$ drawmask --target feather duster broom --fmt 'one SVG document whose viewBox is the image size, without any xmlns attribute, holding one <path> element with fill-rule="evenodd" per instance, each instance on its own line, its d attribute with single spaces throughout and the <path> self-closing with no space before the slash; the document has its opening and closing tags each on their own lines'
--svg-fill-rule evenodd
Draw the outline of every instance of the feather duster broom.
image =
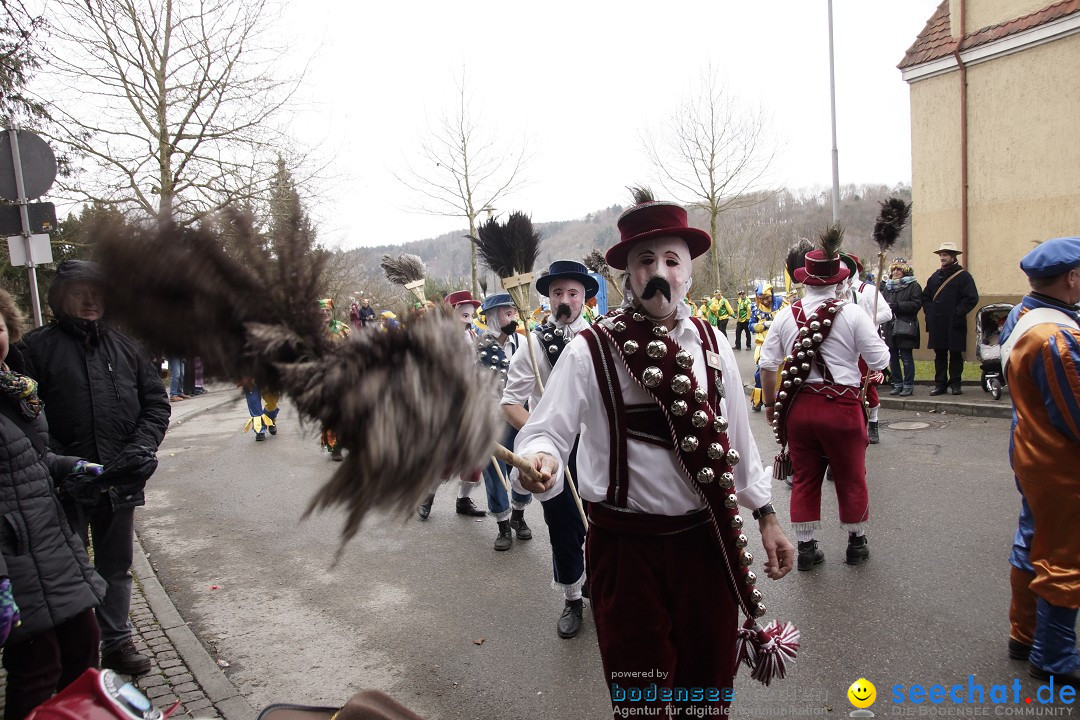
<svg viewBox="0 0 1080 720">
<path fill-rule="evenodd" d="M 619 304 L 622 300 L 622 294 L 618 289 L 618 283 L 612 274 L 610 266 L 606 262 L 604 255 L 598 250 L 594 249 L 582 259 L 583 264 L 592 272 L 599 275 L 609 282 L 609 287 L 615 290 Z"/>
<path fill-rule="evenodd" d="M 212 227 L 147 229 L 101 225 L 88 229 L 99 248 L 111 317 L 153 348 L 203 357 L 207 374 L 229 380 L 251 378 L 264 388 L 289 395 L 301 417 L 333 430 L 349 453 L 330 481 L 316 494 L 307 512 L 342 506 L 347 515 L 337 556 L 372 511 L 411 512 L 435 481 L 451 473 L 485 466 L 502 423 L 488 377 L 462 345 L 460 325 L 441 312 L 414 316 L 407 327 L 392 332 L 355 332 L 343 342 L 330 342 L 317 304 L 325 256 L 295 227 L 267 245 L 246 216 L 233 213 Z"/>
<path fill-rule="evenodd" d="M 391 283 L 402 286 L 411 291 L 422 304 L 427 301 L 424 289 L 427 269 L 421 258 L 413 254 L 403 253 L 395 258 L 388 254 L 383 255 L 381 263 L 387 278 Z"/>
<path fill-rule="evenodd" d="M 911 208 L 911 204 L 906 202 L 899 198 L 894 197 L 880 203 L 881 208 L 873 229 L 872 235 L 881 252 L 887 254 L 900 235 L 909 220 Z"/>
</svg>

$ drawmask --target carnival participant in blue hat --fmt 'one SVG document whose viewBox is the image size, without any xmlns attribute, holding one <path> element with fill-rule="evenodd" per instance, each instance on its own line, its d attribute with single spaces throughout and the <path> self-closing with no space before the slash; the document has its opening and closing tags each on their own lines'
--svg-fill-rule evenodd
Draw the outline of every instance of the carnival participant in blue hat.
<svg viewBox="0 0 1080 720">
<path fill-rule="evenodd" d="M 504 387 L 511 360 L 520 348 L 524 349 L 522 338 L 518 333 L 519 314 L 509 293 L 498 293 L 488 296 L 483 302 L 480 309 L 487 329 L 477 343 L 479 363 L 500 375 L 499 390 Z M 506 551 L 511 549 L 515 532 L 519 541 L 532 539 L 532 532 L 524 517 L 525 508 L 532 501 L 532 495 L 511 490 L 509 497 L 503 480 L 510 477 L 510 468 L 504 462 L 493 460 L 484 471 L 483 476 L 487 494 L 488 510 L 498 523 L 498 534 L 494 544 L 494 551 Z M 504 436 L 499 440 L 504 447 L 513 447 L 518 430 L 507 421 Z"/>
<path fill-rule="evenodd" d="M 587 546 L 589 592 L 606 681 L 616 713 L 634 693 L 650 715 L 671 713 L 671 688 L 732 688 L 741 636 L 754 663 L 769 656 L 754 677 L 771 678 L 770 669 L 783 670 L 795 631 L 786 625 L 758 629 L 751 619 L 743 636 L 738 632 L 740 607 L 749 617 L 766 613 L 760 593 L 752 588 L 758 577 L 746 568 L 752 562 L 737 505 L 755 511 L 766 555 L 765 571 L 771 578 L 782 578 L 793 566 L 794 552 L 771 508 L 771 483 L 752 438 L 739 369 L 730 345 L 682 301 L 691 286 L 692 261 L 710 248 L 709 234 L 689 225 L 686 209 L 638 189 L 634 204 L 618 220 L 620 239 L 604 257 L 611 267 L 626 271 L 623 306 L 574 335 L 548 379 L 547 390 L 519 434 L 516 447 L 541 475 L 519 481 L 543 502 L 565 492 L 564 470 L 578 446 L 577 481 L 590 518 Z M 719 694 L 694 702 L 718 713 L 731 701 Z M 553 304 L 558 283 L 551 281 Z"/>
<path fill-rule="evenodd" d="M 1021 509 L 1011 557 L 1011 588 L 1009 656 L 1014 659 L 1027 659 L 1032 677 L 1077 686 L 1080 682 L 1080 654 L 1076 646 L 1076 626 L 1080 596 L 1080 535 L 1076 531 L 1076 519 L 1080 514 L 1080 482 L 1075 471 L 1080 463 L 1080 314 L 1080 237 L 1052 239 L 1036 247 L 1021 260 L 1020 267 L 1027 276 L 1031 290 L 1011 312 L 1001 331 L 1002 361 L 1013 404 L 1013 421 L 1010 460 L 1021 495 Z"/>
<path fill-rule="evenodd" d="M 597 294 L 600 286 L 582 263 L 571 260 L 556 260 L 535 283 L 537 293 L 549 299 L 552 320 L 535 328 L 528 336 L 532 349 L 532 357 L 526 347 L 512 359 L 501 403 L 504 414 L 512 426 L 519 430 L 529 420 L 530 410 L 537 407 L 553 369 L 570 341 L 590 325 L 582 313 L 585 302 Z M 564 594 L 564 608 L 557 624 L 557 634 L 565 640 L 576 636 L 580 630 L 583 616 L 583 590 L 586 578 L 584 552 L 585 528 L 569 485 L 560 492 L 544 499 L 542 503 L 552 549 L 553 585 Z M 576 437 L 569 461 L 571 475 L 577 480 Z M 514 476 L 517 490 L 525 491 L 518 483 L 516 470 Z"/>
</svg>

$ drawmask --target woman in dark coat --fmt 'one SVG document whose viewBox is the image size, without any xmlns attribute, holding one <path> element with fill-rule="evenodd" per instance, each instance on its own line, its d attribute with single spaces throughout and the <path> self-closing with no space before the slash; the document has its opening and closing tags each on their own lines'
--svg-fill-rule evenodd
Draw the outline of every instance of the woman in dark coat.
<svg viewBox="0 0 1080 720">
<path fill-rule="evenodd" d="M 920 330 L 918 322 L 918 312 L 922 305 L 922 289 L 915 278 L 913 268 L 902 258 L 897 258 L 890 267 L 890 276 L 881 289 L 883 297 L 888 303 L 894 319 L 884 325 L 884 338 L 891 351 L 890 370 L 893 388 L 889 395 L 911 396 L 913 392 L 914 382 L 914 369 L 913 350 L 920 347 Z"/>
<path fill-rule="evenodd" d="M 48 447 L 48 430 L 34 380 L 11 371 L 6 364 L 10 342 L 19 339 L 22 319 L 10 295 L 0 289 L 0 552 L 0 643 L 3 647 L 3 665 L 8 673 L 4 720 L 19 720 L 99 662 L 99 630 L 93 609 L 102 602 L 106 584 L 94 571 L 81 540 L 70 529 L 54 489 L 53 479 L 88 484 L 101 467 L 73 457 L 55 455 Z"/>
</svg>

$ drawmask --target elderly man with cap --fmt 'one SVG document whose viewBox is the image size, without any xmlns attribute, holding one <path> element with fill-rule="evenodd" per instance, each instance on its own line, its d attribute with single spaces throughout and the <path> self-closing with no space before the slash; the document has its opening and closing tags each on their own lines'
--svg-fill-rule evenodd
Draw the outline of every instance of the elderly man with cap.
<svg viewBox="0 0 1080 720">
<path fill-rule="evenodd" d="M 169 425 L 170 403 L 156 368 L 139 344 L 106 323 L 101 272 L 95 263 L 70 259 L 59 264 L 48 297 L 55 321 L 24 336 L 10 362 L 15 369 L 38 380 L 40 397 L 48 409 L 50 446 L 58 454 L 78 456 L 105 466 L 100 492 L 95 497 L 63 501 L 70 525 L 92 549 L 95 568 L 108 585 L 104 600 L 96 612 L 101 631 L 102 666 L 131 675 L 148 672 L 151 659 L 135 650 L 129 618 L 135 507 L 145 504 L 144 486 L 156 467 L 156 452 Z"/>
<path fill-rule="evenodd" d="M 821 249 L 807 253 L 804 267 L 794 269 L 794 280 L 805 285 L 805 297 L 779 312 L 762 347 L 760 365 L 768 419 L 776 427 L 782 447 L 788 443 L 794 476 L 790 507 L 791 519 L 798 542 L 798 570 L 810 570 L 825 559 L 814 538 L 821 521 L 821 490 L 827 464 L 831 467 L 838 499 L 841 525 L 850 532 L 845 562 L 856 565 L 870 556 L 865 533 L 869 513 L 865 460 L 867 427 L 860 399 L 862 374 L 860 358 L 871 372 L 888 366 L 889 352 L 868 314 L 847 300 L 844 283 L 850 272 L 838 256 Z M 777 392 L 777 372 L 782 384 Z"/>
<path fill-rule="evenodd" d="M 1076 626 L 1080 596 L 1080 536 L 1076 531 L 1076 519 L 1080 514 L 1080 482 L 1075 469 L 1080 463 L 1080 314 L 1080 237 L 1051 239 L 1028 253 L 1019 265 L 1028 277 L 1031 291 L 1013 310 L 1002 329 L 1002 360 L 1014 407 L 1010 459 L 1021 496 L 1021 510 L 1012 553 L 1009 657 L 1028 660 L 1030 675 L 1045 680 L 1052 676 L 1059 684 L 1080 685 L 1080 654 L 1076 646 Z"/>
<path fill-rule="evenodd" d="M 958 263 L 959 251 L 954 243 L 943 242 L 936 252 L 940 261 L 940 268 L 931 275 L 924 287 L 922 305 L 926 317 L 928 336 L 928 348 L 935 351 L 935 386 L 929 395 L 940 395 L 950 391 L 955 395 L 962 394 L 961 385 L 967 337 L 967 316 L 979 302 L 979 295 L 973 276 Z"/>
<path fill-rule="evenodd" d="M 454 315 L 462 322 L 464 343 L 461 349 L 466 352 L 475 352 L 477 334 L 473 321 L 476 309 L 481 306 L 481 302 L 475 300 L 469 291 L 463 290 L 448 294 L 443 302 L 452 308 Z M 486 512 L 477 507 L 470 497 L 471 492 L 479 485 L 481 471 L 477 470 L 472 476 L 460 478 L 455 513 L 471 517 L 485 517 Z M 418 509 L 419 518 L 426 521 L 430 515 L 437 490 L 443 481 L 439 480 L 431 489 L 427 497 Z"/>
<path fill-rule="evenodd" d="M 517 331 L 519 314 L 509 293 L 498 293 L 488 296 L 482 303 L 480 312 L 484 316 L 487 329 L 477 344 L 479 363 L 499 373 L 502 379 L 498 386 L 500 391 L 504 387 L 509 365 L 522 343 Z M 494 544 L 494 551 L 508 551 L 513 545 L 513 533 L 517 534 L 519 541 L 532 539 L 532 532 L 524 518 L 525 507 L 532 501 L 532 495 L 511 490 L 509 497 L 503 481 L 511 476 L 509 467 L 501 461 L 493 459 L 483 473 L 487 496 L 488 510 L 498 523 L 498 534 Z M 506 422 L 504 436 L 499 440 L 504 447 L 513 447 L 518 430 Z"/>
<path fill-rule="evenodd" d="M 537 293 L 549 299 L 553 321 L 537 327 L 527 336 L 532 348 L 532 357 L 526 347 L 514 355 L 501 401 L 503 413 L 514 428 L 520 429 L 530 420 L 530 412 L 538 407 L 554 368 L 572 339 L 591 326 L 582 313 L 585 302 L 597 294 L 600 286 L 584 264 L 571 260 L 556 260 L 535 283 Z M 586 529 L 568 484 L 557 493 L 548 493 L 541 498 L 552 550 L 553 586 L 563 592 L 565 605 L 557 625 L 557 634 L 565 640 L 576 636 L 581 627 L 583 612 L 583 592 L 586 578 L 584 548 Z M 568 450 L 570 473 L 578 481 L 576 460 L 577 436 L 580 429 L 576 429 Z M 523 491 L 518 474 L 515 470 L 513 476 L 516 489 Z"/>
<path fill-rule="evenodd" d="M 772 578 L 782 578 L 792 567 L 794 550 L 782 531 L 771 506 L 771 478 L 763 468 L 750 429 L 739 370 L 730 346 L 682 301 L 691 285 L 692 259 L 706 252 L 712 242 L 706 232 L 688 226 L 686 210 L 671 202 L 657 202 L 644 191 L 636 191 L 636 204 L 619 217 L 620 241 L 605 254 L 609 266 L 626 272 L 623 306 L 571 341 L 550 379 L 549 389 L 518 436 L 517 447 L 540 473 L 542 481 L 522 480 L 541 500 L 564 493 L 564 470 L 582 425 L 589 431 L 581 437 L 578 462 L 580 495 L 588 504 L 590 523 L 587 545 L 589 583 L 602 661 L 615 712 L 631 699 L 667 712 L 686 699 L 673 697 L 673 688 L 705 689 L 690 701 L 720 708 L 732 699 L 718 689 L 731 688 L 736 668 L 739 608 L 754 618 L 766 612 L 750 564 L 738 504 L 754 512 L 767 556 L 765 571 Z"/>
</svg>

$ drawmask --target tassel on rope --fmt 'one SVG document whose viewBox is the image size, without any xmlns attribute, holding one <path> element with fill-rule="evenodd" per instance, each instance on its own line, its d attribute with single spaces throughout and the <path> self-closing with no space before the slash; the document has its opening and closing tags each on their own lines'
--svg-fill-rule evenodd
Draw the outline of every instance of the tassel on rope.
<svg viewBox="0 0 1080 720">
<path fill-rule="evenodd" d="M 751 669 L 751 677 L 768 686 L 773 679 L 784 679 L 790 665 L 794 664 L 800 644 L 800 633 L 793 624 L 774 621 L 762 629 L 753 619 L 748 619 L 737 634 L 737 662 L 745 664 Z"/>
<path fill-rule="evenodd" d="M 779 481 L 783 480 L 789 477 L 793 474 L 793 465 L 789 454 L 786 448 L 780 450 L 774 458 L 773 471 L 773 479 Z"/>
</svg>

